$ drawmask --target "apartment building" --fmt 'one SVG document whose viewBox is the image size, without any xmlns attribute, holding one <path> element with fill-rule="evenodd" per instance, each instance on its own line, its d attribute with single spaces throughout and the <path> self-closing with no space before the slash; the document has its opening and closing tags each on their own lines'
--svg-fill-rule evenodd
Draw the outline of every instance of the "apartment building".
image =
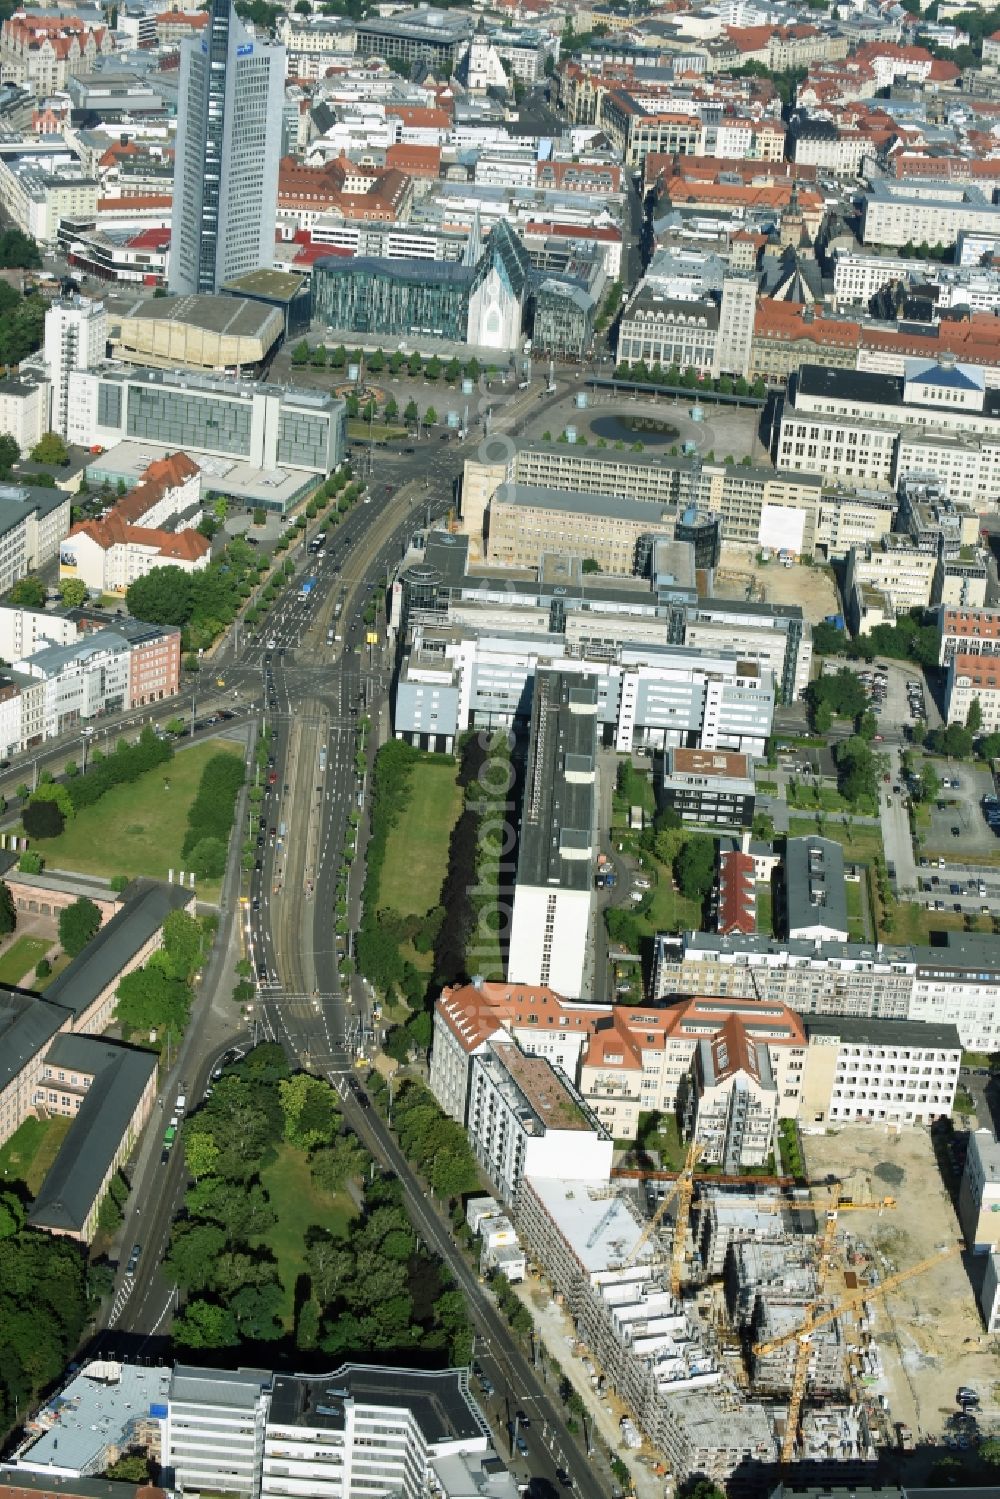
<svg viewBox="0 0 1000 1499">
<path fill-rule="evenodd" d="M 940 639 L 938 659 L 940 665 L 947 666 L 956 655 L 970 657 L 1000 655 L 1000 610 L 984 609 L 963 609 L 940 606 L 934 615 Z"/>
<path fill-rule="evenodd" d="M 673 538 L 676 518 L 673 509 L 658 512 L 649 502 L 596 494 L 578 495 L 543 487 L 503 482 L 494 493 L 488 508 L 487 562 L 498 566 L 536 567 L 546 552 L 597 563 L 601 572 L 628 576 L 649 570 L 652 537 Z"/>
<path fill-rule="evenodd" d="M 27 487 L 12 483 L 0 486 L 0 590 L 7 592 L 19 578 L 48 564 L 58 553 L 60 543 L 69 530 L 71 505 L 70 496 L 63 490 L 38 487 Z"/>
<path fill-rule="evenodd" d="M 49 416 L 51 391 L 48 380 L 34 373 L 21 372 L 18 376 L 0 379 L 0 431 L 8 433 L 14 438 L 22 452 L 29 452 L 40 440 L 50 425 Z"/>
<path fill-rule="evenodd" d="M 951 931 L 940 947 L 866 945 L 834 942 L 812 942 L 690 932 L 677 937 L 661 934 L 657 939 L 653 979 L 653 998 L 709 994 L 780 1002 L 804 1016 L 812 1015 L 919 1021 L 955 1025 L 965 1049 L 992 1051 L 1000 1040 L 1000 950 L 992 938 Z"/>
<path fill-rule="evenodd" d="M 87 20 L 72 14 L 39 13 L 21 8 L 4 20 L 0 33 L 0 74 L 4 82 L 29 87 L 37 99 L 42 99 L 65 89 L 68 78 L 92 72 L 99 58 L 113 54 L 115 47 L 113 33 L 105 26 L 88 24 Z"/>
<path fill-rule="evenodd" d="M 683 300 L 665 296 L 649 286 L 641 286 L 620 317 L 618 357 L 626 361 L 644 361 L 648 366 L 659 364 L 664 368 L 675 365 L 682 369 L 694 368 L 701 375 L 709 374 L 714 366 L 719 326 L 719 307 L 713 299 Z"/>
<path fill-rule="evenodd" d="M 542 669 L 535 671 L 527 768 L 518 841 L 518 853 L 509 939 L 508 976 L 511 982 L 554 987 L 571 998 L 579 998 L 589 986 L 589 962 L 593 961 L 591 922 L 593 860 L 596 856 L 597 680 L 591 676 Z"/>
<path fill-rule="evenodd" d="M 977 1254 L 995 1251 L 1000 1243 L 1000 1143 L 988 1127 L 971 1132 L 959 1191 L 958 1214 L 967 1247 Z"/>
<path fill-rule="evenodd" d="M 690 1135 L 701 1146 L 701 1160 L 731 1174 L 767 1165 L 773 1154 L 779 1107 L 778 1087 L 771 1067 L 768 1047 L 749 1040 L 742 1025 L 731 1019 L 716 1036 L 699 1040 L 694 1056 L 692 1083 L 687 1099 Z"/>
<path fill-rule="evenodd" d="M 808 1045 L 801 1082 L 800 1117 L 805 1128 L 851 1123 L 868 1123 L 882 1126 L 929 1125 L 936 1119 L 950 1116 L 959 1079 L 962 1051 L 961 1042 L 955 1025 L 926 1022 L 861 1020 L 846 1018 L 810 1018 L 804 1023 Z"/>
<path fill-rule="evenodd" d="M 472 1057 L 467 1127 L 470 1143 L 480 1164 L 503 1203 L 514 1203 L 522 1180 L 526 1176 L 558 1177 L 561 1181 L 609 1180 L 613 1153 L 613 1137 L 596 1118 L 568 1078 L 545 1058 L 525 1053 L 512 1037 L 490 1041 Z"/>
<path fill-rule="evenodd" d="M 1000 727 L 1000 658 L 992 654 L 968 654 L 956 650 L 947 662 L 944 708 L 947 722 L 965 723 L 972 703 L 978 702 L 981 712 L 982 732 L 993 733 Z"/>
<path fill-rule="evenodd" d="M 53 146 L 46 156 L 27 150 L 22 154 L 5 153 L 0 159 L 0 204 L 14 225 L 42 245 L 54 248 L 63 219 L 93 224 L 97 216 L 99 187 L 97 180 L 82 171 L 76 156 L 66 148 Z"/>
<path fill-rule="evenodd" d="M 97 596 L 105 594 L 123 597 L 132 583 L 156 568 L 171 566 L 192 573 L 205 570 L 211 559 L 211 541 L 194 529 L 176 531 L 129 524 L 116 509 L 104 517 L 78 522 L 60 545 L 59 579 L 78 578 Z"/>
</svg>

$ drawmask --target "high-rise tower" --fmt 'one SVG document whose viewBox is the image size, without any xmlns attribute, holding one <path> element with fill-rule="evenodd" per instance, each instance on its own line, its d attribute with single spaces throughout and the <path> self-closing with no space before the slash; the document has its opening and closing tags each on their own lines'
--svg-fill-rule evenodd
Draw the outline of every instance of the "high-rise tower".
<svg viewBox="0 0 1000 1499">
<path fill-rule="evenodd" d="M 284 47 L 262 43 L 249 35 L 228 0 L 212 0 L 207 36 L 188 39 L 182 44 L 169 280 L 172 293 L 214 293 L 227 279 L 271 264 L 274 248 L 277 187 L 285 77 Z"/>
</svg>

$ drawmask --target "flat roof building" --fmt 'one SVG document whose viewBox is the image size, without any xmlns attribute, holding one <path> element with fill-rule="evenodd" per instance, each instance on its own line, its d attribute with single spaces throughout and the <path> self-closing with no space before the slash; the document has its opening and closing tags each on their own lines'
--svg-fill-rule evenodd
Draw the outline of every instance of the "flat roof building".
<svg viewBox="0 0 1000 1499">
<path fill-rule="evenodd" d="M 112 355 L 126 363 L 151 368 L 203 370 L 210 373 L 241 372 L 249 376 L 260 370 L 285 333 L 284 317 L 277 309 L 244 297 L 198 294 L 141 299 L 122 313 L 116 334 L 112 328 Z"/>
<path fill-rule="evenodd" d="M 522 810 L 508 960 L 508 978 L 513 982 L 549 985 L 571 998 L 580 998 L 587 986 L 588 952 L 591 936 L 592 864 L 595 850 L 597 753 L 597 679 L 542 669 L 535 674 L 529 759 Z"/>
<path fill-rule="evenodd" d="M 784 880 L 787 935 L 792 939 L 813 938 L 823 940 L 846 941 L 849 933 L 847 916 L 843 849 L 833 840 L 810 836 L 805 838 L 787 838 L 784 865 Z"/>
</svg>

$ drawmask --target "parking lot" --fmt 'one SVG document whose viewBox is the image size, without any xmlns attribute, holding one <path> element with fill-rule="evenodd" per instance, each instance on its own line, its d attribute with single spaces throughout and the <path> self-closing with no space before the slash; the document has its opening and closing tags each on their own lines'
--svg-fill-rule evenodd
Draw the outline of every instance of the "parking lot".
<svg viewBox="0 0 1000 1499">
<path fill-rule="evenodd" d="M 923 846 L 927 852 L 938 851 L 947 857 L 974 852 L 990 853 L 1000 852 L 1000 840 L 989 827 L 983 814 L 982 804 L 984 796 L 993 794 L 993 779 L 990 770 L 985 766 L 967 763 L 935 762 L 935 768 L 942 780 L 949 779 L 953 784 L 943 787 L 931 811 L 930 826 L 923 839 Z"/>
</svg>

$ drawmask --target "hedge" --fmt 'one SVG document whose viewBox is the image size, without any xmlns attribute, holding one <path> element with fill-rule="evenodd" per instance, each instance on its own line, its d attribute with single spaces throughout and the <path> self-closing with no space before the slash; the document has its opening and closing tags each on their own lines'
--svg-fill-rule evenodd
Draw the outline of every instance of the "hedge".
<svg viewBox="0 0 1000 1499">
<path fill-rule="evenodd" d="M 188 856 L 198 843 L 207 838 L 219 839 L 223 844 L 227 844 L 234 820 L 236 799 L 246 777 L 242 758 L 224 752 L 212 757 L 205 765 L 197 794 L 188 812 L 188 826 L 182 849 L 182 856 Z"/>
</svg>

